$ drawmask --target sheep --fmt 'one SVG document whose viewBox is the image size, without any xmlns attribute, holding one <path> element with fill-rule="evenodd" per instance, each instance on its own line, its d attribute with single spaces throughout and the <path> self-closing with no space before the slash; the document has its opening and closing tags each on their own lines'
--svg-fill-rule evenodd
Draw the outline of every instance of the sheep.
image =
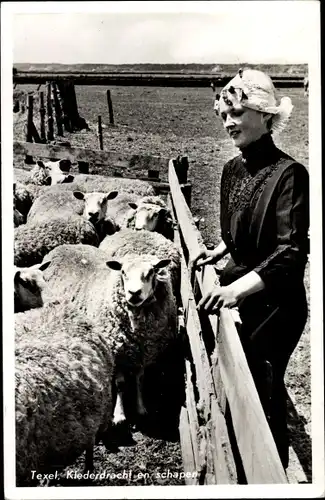
<svg viewBox="0 0 325 500">
<path fill-rule="evenodd" d="M 80 191 L 74 191 L 73 196 L 79 200 L 83 200 L 84 202 L 83 210 L 82 215 L 94 225 L 99 235 L 100 241 L 102 241 L 107 234 L 112 234 L 112 230 L 114 232 L 111 221 L 106 220 L 106 214 L 108 207 L 107 201 L 112 200 L 117 197 L 118 191 L 112 191 L 109 193 L 98 193 L 100 192 L 83 193 Z"/>
<path fill-rule="evenodd" d="M 111 190 L 116 190 L 120 192 L 134 193 L 139 196 L 155 195 L 155 189 L 149 184 L 151 183 L 138 179 L 134 179 L 111 177 L 92 174 L 77 174 L 71 183 L 67 183 L 51 188 L 52 189 L 58 189 L 76 191 L 80 191 L 84 193 L 97 192 L 107 192 Z"/>
<path fill-rule="evenodd" d="M 145 412 L 142 396 L 141 384 L 144 368 L 153 363 L 161 352 L 175 339 L 177 310 L 175 297 L 173 293 L 170 276 L 166 269 L 170 263 L 170 259 L 147 253 L 141 255 L 129 254 L 118 260 L 107 260 L 106 254 L 99 249 L 84 245 L 63 245 L 50 252 L 43 261 L 51 260 L 51 264 L 45 272 L 45 278 L 57 297 L 70 297 L 74 307 L 104 325 L 110 324 L 110 328 L 115 371 L 115 381 L 117 392 L 113 421 L 114 425 L 126 423 L 123 400 L 125 376 L 130 375 L 135 377 L 137 384 L 136 410 L 142 416 Z M 135 231 L 129 230 L 135 235 Z"/>
<path fill-rule="evenodd" d="M 71 166 L 71 162 L 68 158 L 56 161 L 49 161 L 44 163 L 42 160 L 38 160 L 35 166 L 31 169 L 28 181 L 30 183 L 38 185 L 49 185 L 60 184 L 68 182 L 72 182 L 73 177 L 68 174 L 70 170 Z"/>
<path fill-rule="evenodd" d="M 42 161 L 38 161 L 31 171 L 28 172 L 23 170 L 14 169 L 14 173 L 16 181 L 16 191 L 15 198 L 18 211 L 20 211 L 24 218 L 26 219 L 28 212 L 31 207 L 34 200 L 43 190 L 45 186 L 54 185 L 60 185 L 67 182 L 72 182 L 73 177 L 67 173 L 71 166 L 70 160 L 62 160 L 55 162 L 48 162 L 44 164 Z"/>
<path fill-rule="evenodd" d="M 174 225 L 170 211 L 163 200 L 158 196 L 147 196 L 140 199 L 138 203 L 131 203 L 130 205 L 134 212 L 129 215 L 126 227 L 133 227 L 138 230 L 145 229 L 151 231 L 155 231 L 163 235 L 168 239 L 173 240 L 174 236 Z"/>
<path fill-rule="evenodd" d="M 59 216 L 66 217 L 69 215 L 77 214 L 81 216 L 83 213 L 83 203 L 76 198 L 71 191 L 64 191 L 62 192 L 58 190 L 55 192 L 46 190 L 48 191 L 43 192 L 36 198 L 29 211 L 27 217 L 27 223 L 38 222 L 44 221 Z"/>
<path fill-rule="evenodd" d="M 36 199 L 28 214 L 27 223 L 23 226 L 16 228 L 14 242 L 14 260 L 16 265 L 21 266 L 27 266 L 35 264 L 41 261 L 45 254 L 57 246 L 66 243 L 87 243 L 97 247 L 105 235 L 100 219 L 91 218 L 94 223 L 80 215 L 83 211 L 83 204 L 70 192 L 49 192 L 43 194 Z M 96 207 L 105 212 L 108 200 L 112 199 L 117 196 L 117 192 L 113 191 L 107 194 L 97 193 L 92 193 L 91 197 L 96 200 Z M 81 194 L 77 192 L 77 197 Z"/>
<path fill-rule="evenodd" d="M 14 203 L 15 207 L 23 216 L 25 222 L 30 209 L 35 199 L 39 194 L 42 190 L 43 186 L 36 185 L 32 184 L 24 184 L 17 182 L 13 185 L 15 186 L 14 199 Z"/>
<path fill-rule="evenodd" d="M 128 221 L 132 219 L 132 217 L 137 201 L 139 204 L 139 196 L 134 193 L 123 193 L 122 191 L 114 201 L 107 206 L 105 217 L 106 224 L 109 229 L 107 229 L 107 235 L 112 234 L 119 230 L 128 226 Z"/>
<path fill-rule="evenodd" d="M 179 302 L 180 278 L 180 252 L 176 245 L 162 235 L 158 233 L 145 230 L 135 231 L 129 228 L 120 231 L 110 236 L 106 236 L 99 246 L 100 250 L 104 252 L 107 256 L 119 258 L 129 254 L 148 254 L 155 255 L 159 258 L 169 258 L 171 262 L 169 267 L 169 271 L 171 275 L 172 285 L 174 293 Z"/>
<path fill-rule="evenodd" d="M 133 193 L 139 196 L 154 195 L 155 193 L 154 188 L 147 182 L 137 179 L 117 178 L 97 175 L 79 174 L 74 177 L 70 176 L 71 181 L 62 184 L 50 186 L 42 186 L 30 183 L 23 183 L 19 182 L 19 177 L 17 177 L 17 192 L 16 196 L 18 205 L 17 206 L 18 210 L 26 217 L 34 200 L 44 192 L 80 191 L 84 193 L 99 192 L 108 192 L 112 190 L 116 190 L 122 193 Z"/>
<path fill-rule="evenodd" d="M 14 218 L 13 216 L 14 223 L 14 227 L 17 227 L 25 222 L 24 217 L 15 207 L 14 210 Z"/>
<path fill-rule="evenodd" d="M 32 310 L 15 315 L 15 376 L 16 380 L 15 399 L 16 433 L 16 470 L 17 486 L 32 486 L 33 472 L 45 474 L 58 472 L 71 464 L 86 450 L 85 470 L 93 470 L 93 446 L 101 438 L 105 446 L 109 447 L 109 433 L 112 421 L 112 389 L 113 361 L 110 344 L 110 329 L 84 317 L 72 307 L 66 304 L 63 308 L 61 304 Z"/>
<path fill-rule="evenodd" d="M 28 183 L 29 179 L 30 172 L 31 171 L 20 168 L 14 167 L 13 170 L 14 177 L 14 181 L 17 182 L 24 184 Z"/>
<path fill-rule="evenodd" d="M 25 224 L 15 228 L 14 239 L 14 262 L 16 266 L 25 267 L 40 263 L 45 255 L 57 246 L 66 243 L 74 244 L 79 243 L 83 243 L 95 246 L 99 246 L 99 238 L 96 230 L 92 224 L 79 215 L 71 215 L 65 218 L 60 217 L 58 218 L 46 219 L 38 223 L 33 222 Z"/>
<path fill-rule="evenodd" d="M 63 191 L 59 190 L 51 191 L 50 190 L 41 194 L 35 201 L 28 214 L 27 220 L 28 222 L 36 220 L 38 221 L 47 219 L 59 214 L 65 217 L 70 214 L 74 214 L 83 215 L 84 218 L 93 224 L 99 234 L 101 241 L 106 235 L 104 221 L 109 199 L 112 200 L 118 195 L 118 191 L 112 191 L 108 193 L 102 193 L 94 192 L 85 194 L 79 191 Z"/>
<path fill-rule="evenodd" d="M 120 260 L 113 260 L 106 262 L 109 268 L 118 272 L 116 280 L 111 283 L 112 298 L 114 315 L 121 329 L 123 328 L 126 341 L 117 356 L 115 372 L 115 380 L 117 395 L 114 408 L 113 423 L 116 425 L 125 423 L 126 419 L 124 407 L 125 379 L 128 374 L 134 375 L 136 382 L 136 411 L 139 416 L 146 415 L 146 410 L 142 395 L 143 391 L 142 382 L 145 368 L 155 363 L 160 354 L 176 339 L 177 317 L 176 301 L 172 289 L 171 280 L 165 268 L 171 263 L 169 259 L 158 259 L 154 255 L 128 255 Z"/>
<path fill-rule="evenodd" d="M 14 309 L 15 313 L 22 312 L 34 308 L 38 308 L 43 306 L 43 299 L 42 294 L 45 284 L 43 272 L 49 265 L 51 261 L 46 261 L 48 262 L 26 268 L 22 268 L 14 267 Z"/>
</svg>

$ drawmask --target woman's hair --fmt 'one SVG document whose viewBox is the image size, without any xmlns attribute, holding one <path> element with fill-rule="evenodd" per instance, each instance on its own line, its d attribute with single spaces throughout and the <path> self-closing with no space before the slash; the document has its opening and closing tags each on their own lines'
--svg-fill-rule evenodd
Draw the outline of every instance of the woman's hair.
<svg viewBox="0 0 325 500">
<path fill-rule="evenodd" d="M 222 89 L 219 102 L 223 100 L 227 105 L 232 106 L 239 103 L 243 106 L 264 113 L 272 115 L 266 124 L 271 132 L 279 132 L 284 129 L 290 117 L 293 108 L 290 97 L 282 97 L 278 105 L 278 102 L 276 90 L 270 77 L 263 72 L 255 69 L 246 68 L 239 70 L 238 74 Z M 218 114 L 219 106 L 215 104 L 214 108 Z"/>
</svg>

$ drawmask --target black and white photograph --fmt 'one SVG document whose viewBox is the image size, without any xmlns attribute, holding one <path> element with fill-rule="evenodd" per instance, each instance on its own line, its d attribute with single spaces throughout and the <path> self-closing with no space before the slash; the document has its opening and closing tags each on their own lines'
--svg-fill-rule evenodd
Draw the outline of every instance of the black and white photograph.
<svg viewBox="0 0 325 500">
<path fill-rule="evenodd" d="M 269 0 L 263 1 L 2 2 L 1 12 L 1 159 L 3 323 L 4 495 L 7 500 L 121 498 L 321 498 L 325 493 L 322 238 L 321 91 L 320 64 L 320 2 L 316 0 Z"/>
</svg>

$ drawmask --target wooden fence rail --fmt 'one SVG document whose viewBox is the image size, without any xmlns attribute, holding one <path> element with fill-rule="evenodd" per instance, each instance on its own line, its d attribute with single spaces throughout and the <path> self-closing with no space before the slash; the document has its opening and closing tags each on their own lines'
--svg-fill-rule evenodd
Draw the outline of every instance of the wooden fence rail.
<svg viewBox="0 0 325 500">
<path fill-rule="evenodd" d="M 121 85 L 140 86 L 142 85 L 172 87 L 209 87 L 212 80 L 218 86 L 222 87 L 231 79 L 233 75 L 226 75 L 220 76 L 213 73 L 200 73 L 146 72 L 93 72 L 71 71 L 67 72 L 53 71 L 17 71 L 13 76 L 13 83 L 26 84 L 44 83 L 49 80 L 58 82 L 71 80 L 77 85 L 103 85 L 108 86 Z M 278 87 L 303 87 L 304 76 L 273 76 L 273 82 Z"/>
<path fill-rule="evenodd" d="M 195 296 L 193 292 L 192 281 L 204 295 L 217 281 L 217 274 L 212 266 L 206 266 L 202 271 L 193 273 L 188 268 L 188 263 L 205 247 L 180 188 L 172 159 L 169 163 L 169 178 L 171 202 L 178 225 L 178 240 L 185 251 L 182 255 L 181 295 L 184 312 L 184 320 L 191 350 L 191 357 L 186 366 L 186 409 L 182 409 L 180 424 L 181 443 L 191 440 L 191 448 L 188 444 L 183 448 L 184 466 L 188 468 L 194 465 L 198 474 L 197 484 L 231 484 L 237 482 L 237 471 L 229 434 L 225 409 L 225 400 L 229 409 L 237 445 L 248 484 L 286 484 L 287 479 L 283 468 L 252 377 L 246 359 L 235 324 L 236 315 L 230 309 L 221 309 L 219 317 L 215 315 L 208 316 L 210 328 L 213 333 L 215 346 L 212 355 L 208 354 L 206 347 L 205 331 L 201 324 L 196 308 Z"/>
</svg>

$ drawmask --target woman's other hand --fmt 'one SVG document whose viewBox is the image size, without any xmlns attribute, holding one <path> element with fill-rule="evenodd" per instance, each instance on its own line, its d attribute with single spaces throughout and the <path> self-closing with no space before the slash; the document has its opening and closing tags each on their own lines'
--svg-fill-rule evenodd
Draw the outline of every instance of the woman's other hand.
<svg viewBox="0 0 325 500">
<path fill-rule="evenodd" d="M 190 262 L 190 266 L 198 268 L 205 265 L 210 264 L 215 264 L 221 258 L 219 254 L 216 249 L 210 250 L 206 249 L 201 252 Z"/>
<path fill-rule="evenodd" d="M 222 240 L 215 249 L 211 250 L 205 249 L 200 252 L 197 256 L 190 261 L 190 268 L 194 269 L 208 264 L 215 264 L 228 253 L 227 247 Z"/>
<path fill-rule="evenodd" d="M 237 305 L 238 301 L 250 295 L 265 289 L 265 283 L 255 271 L 251 271 L 229 285 L 222 287 L 218 286 L 214 286 L 211 291 L 202 297 L 197 306 L 198 309 L 203 309 L 209 313 L 216 311 L 223 307 L 231 308 Z"/>
<path fill-rule="evenodd" d="M 197 306 L 197 309 L 204 309 L 206 312 L 211 313 L 217 311 L 222 307 L 232 308 L 236 306 L 238 302 L 239 298 L 237 294 L 235 289 L 230 285 L 225 287 L 216 286 L 200 300 Z"/>
</svg>

